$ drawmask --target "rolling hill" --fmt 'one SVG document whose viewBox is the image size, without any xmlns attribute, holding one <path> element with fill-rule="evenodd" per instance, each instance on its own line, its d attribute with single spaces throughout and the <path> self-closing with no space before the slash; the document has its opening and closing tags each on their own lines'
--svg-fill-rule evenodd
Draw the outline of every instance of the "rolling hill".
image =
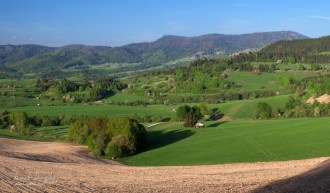
<svg viewBox="0 0 330 193">
<path fill-rule="evenodd" d="M 282 40 L 265 47 L 258 52 L 254 53 L 242 54 L 232 59 L 236 60 L 233 62 L 242 62 L 240 61 L 247 62 L 245 61 L 254 62 L 276 62 L 280 60 L 285 63 L 306 63 L 313 64 L 330 63 L 330 36 L 324 36 L 324 37 L 309 39 L 301 39 L 297 40 L 289 41 Z"/>
<path fill-rule="evenodd" d="M 0 66 L 4 66 L 24 72 L 46 72 L 52 70 L 59 70 L 68 68 L 74 66 L 78 66 L 94 64 L 111 63 L 140 63 L 146 66 L 157 66 L 170 61 L 187 57 L 202 57 L 218 55 L 227 55 L 244 50 L 251 49 L 259 49 L 277 41 L 284 40 L 291 40 L 309 38 L 296 32 L 286 31 L 280 31 L 278 32 L 268 32 L 237 35 L 212 34 L 193 37 L 188 37 L 167 35 L 153 42 L 134 43 L 119 47 L 97 46 L 71 45 L 55 48 L 36 45 L 6 45 L 0 46 Z"/>
</svg>

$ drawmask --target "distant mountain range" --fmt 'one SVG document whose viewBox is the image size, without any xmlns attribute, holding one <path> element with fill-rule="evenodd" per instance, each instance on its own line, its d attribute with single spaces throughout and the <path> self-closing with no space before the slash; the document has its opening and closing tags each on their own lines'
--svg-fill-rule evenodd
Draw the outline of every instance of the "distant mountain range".
<svg viewBox="0 0 330 193">
<path fill-rule="evenodd" d="M 153 42 L 136 43 L 118 47 L 99 46 L 69 45 L 61 47 L 49 47 L 37 45 L 4 45 L 0 46 L 0 66 L 25 72 L 45 72 L 53 70 L 59 70 L 68 68 L 74 66 L 102 64 L 103 63 L 140 63 L 151 66 L 156 66 L 174 60 L 187 57 L 201 57 L 219 55 L 229 55 L 233 53 L 249 49 L 259 49 L 278 41 L 283 40 L 288 40 L 307 39 L 308 37 L 292 31 L 280 31 L 276 32 L 268 32 L 237 35 L 212 34 L 193 37 L 187 37 L 167 35 Z"/>
</svg>

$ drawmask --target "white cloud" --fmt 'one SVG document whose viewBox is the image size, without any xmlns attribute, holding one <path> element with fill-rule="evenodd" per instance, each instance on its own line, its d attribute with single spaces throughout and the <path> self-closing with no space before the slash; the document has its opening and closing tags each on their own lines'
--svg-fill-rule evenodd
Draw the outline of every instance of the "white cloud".
<svg viewBox="0 0 330 193">
<path fill-rule="evenodd" d="M 330 17 L 322 16 L 317 15 L 313 16 L 310 16 L 310 18 L 323 20 L 327 20 L 330 21 Z"/>
</svg>

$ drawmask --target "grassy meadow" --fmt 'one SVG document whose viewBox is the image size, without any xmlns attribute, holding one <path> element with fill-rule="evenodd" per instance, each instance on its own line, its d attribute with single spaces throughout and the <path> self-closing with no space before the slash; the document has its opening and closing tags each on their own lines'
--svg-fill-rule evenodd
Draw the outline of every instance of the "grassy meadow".
<svg viewBox="0 0 330 193">
<path fill-rule="evenodd" d="M 129 92 L 119 92 L 113 96 L 103 99 L 101 103 L 63 103 L 59 101 L 52 102 L 44 96 L 50 95 L 48 91 L 27 97 L 15 96 L 15 95 L 24 95 L 28 89 L 34 89 L 35 81 L 13 80 L 0 80 L 2 91 L 7 92 L 5 96 L 0 96 L 0 112 L 7 110 L 11 112 L 19 111 L 25 112 L 29 115 L 67 116 L 74 115 L 86 115 L 90 117 L 103 116 L 131 116 L 138 115 L 142 117 L 146 115 L 156 116 L 160 115 L 164 118 L 170 118 L 170 122 L 162 123 L 149 127 L 150 123 L 143 123 L 147 129 L 149 145 L 149 150 L 121 160 L 124 164 L 139 166 L 191 165 L 247 162 L 270 161 L 300 159 L 324 156 L 330 156 L 330 131 L 329 127 L 330 117 L 320 118 L 286 119 L 282 118 L 269 120 L 254 120 L 258 102 L 266 102 L 274 109 L 278 108 L 283 109 L 291 92 L 287 85 L 281 83 L 285 78 L 292 77 L 298 81 L 305 77 L 319 75 L 315 72 L 279 72 L 258 74 L 250 72 L 227 71 L 229 81 L 241 86 L 233 88 L 230 92 L 249 91 L 268 89 L 278 92 L 278 96 L 264 98 L 230 101 L 217 104 L 206 104 L 210 110 L 215 110 L 227 119 L 212 121 L 201 120 L 207 126 L 199 129 L 183 127 L 183 123 L 176 122 L 176 114 L 173 110 L 184 104 L 126 106 L 117 104 L 138 101 L 148 102 L 152 98 L 145 96 L 145 87 L 159 91 L 168 84 L 173 84 L 173 75 L 164 75 L 145 77 L 130 77 L 121 80 L 126 83 L 134 82 L 136 89 Z M 24 136 L 0 129 L 0 137 L 39 141 L 67 141 L 69 126 L 35 127 L 35 136 Z M 162 94 L 169 97 L 187 96 L 194 95 L 190 93 L 178 93 L 168 90 Z M 196 94 L 195 95 L 216 95 L 216 92 Z M 198 103 L 191 103 L 187 105 L 201 105 Z M 42 96 L 40 100 L 35 99 L 38 95 Z M 306 96 L 302 100 L 307 100 Z"/>
<path fill-rule="evenodd" d="M 174 109 L 183 104 L 177 105 L 170 105 L 166 106 L 162 105 L 136 106 L 129 106 L 107 105 L 102 104 L 98 105 L 91 105 L 75 104 L 73 105 L 49 106 L 37 106 L 37 105 L 21 107 L 11 107 L 13 108 L 0 107 L 0 111 L 7 110 L 11 112 L 18 111 L 23 111 L 31 115 L 37 115 L 35 114 L 54 116 L 58 116 L 62 114 L 69 115 L 87 115 L 92 117 L 104 115 L 115 116 L 131 116 L 136 114 L 140 116 L 147 115 L 160 115 L 164 117 L 172 118 L 176 118 L 176 113 L 171 110 Z M 224 103 L 216 104 L 207 104 L 208 108 L 212 109 L 216 109 L 222 114 L 228 116 L 233 119 L 250 119 L 255 117 L 255 111 L 257 106 L 259 102 L 265 102 L 270 103 L 272 107 L 277 108 L 283 108 L 288 98 L 288 95 L 282 95 L 273 97 L 250 100 L 246 100 L 232 101 Z M 200 105 L 198 104 L 187 104 L 190 105 Z"/>
<path fill-rule="evenodd" d="M 239 120 L 224 122 L 208 122 L 205 128 L 184 128 L 181 123 L 163 123 L 147 129 L 148 133 L 148 139 L 150 146 L 148 151 L 120 160 L 126 164 L 140 166 L 186 165 L 216 164 L 223 163 L 250 162 L 266 161 L 289 160 L 301 159 L 326 156 L 330 156 L 330 130 L 328 126 L 330 118 L 325 118 L 284 119 L 274 120 Z"/>
<path fill-rule="evenodd" d="M 250 162 L 292 160 L 326 156 L 330 156 L 330 130 L 328 126 L 330 120 L 329 116 L 324 118 L 284 119 L 262 120 L 245 120 L 211 121 L 205 122 L 205 128 L 187 128 L 183 127 L 183 123 L 175 122 L 159 123 L 154 126 L 148 127 L 151 124 L 145 124 L 148 136 L 148 140 L 149 146 L 148 150 L 124 159 L 118 161 L 129 165 L 140 166 L 158 166 L 181 165 L 198 165 L 227 163 Z M 66 141 L 68 134 L 68 126 L 37 127 L 35 136 L 24 136 L 4 130 L 0 130 L 0 137 L 34 141 Z"/>
<path fill-rule="evenodd" d="M 7 138 L 23 140 L 32 141 L 53 141 L 53 138 L 51 138 L 43 136 L 27 136 L 12 132 L 8 131 L 10 130 L 4 129 L 0 129 L 0 137 L 3 138 Z"/>
</svg>

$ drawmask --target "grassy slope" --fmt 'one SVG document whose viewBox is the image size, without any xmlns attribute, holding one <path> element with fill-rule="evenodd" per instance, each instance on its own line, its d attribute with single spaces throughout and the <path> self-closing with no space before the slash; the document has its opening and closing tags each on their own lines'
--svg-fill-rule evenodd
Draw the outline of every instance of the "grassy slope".
<svg viewBox="0 0 330 193">
<path fill-rule="evenodd" d="M 286 89 L 278 83 L 278 79 L 282 77 L 292 77 L 297 80 L 299 80 L 309 76 L 317 76 L 318 74 L 319 73 L 311 72 L 286 72 L 266 73 L 262 73 L 259 75 L 249 72 L 234 72 L 230 71 L 229 73 L 228 71 L 228 80 L 242 85 L 243 86 L 239 89 L 249 90 L 247 91 L 259 90 L 263 88 L 263 87 L 275 91 L 284 92 Z M 325 72 L 324 74 L 329 74 Z"/>
<path fill-rule="evenodd" d="M 222 123 L 210 123 L 212 127 L 197 129 L 190 129 L 184 128 L 180 123 L 167 123 L 153 127 L 148 129 L 149 139 L 151 145 L 150 150 L 122 160 L 126 164 L 141 166 L 148 165 L 189 165 L 212 164 L 240 162 L 250 162 L 299 159 L 324 156 L 330 156 L 330 130 L 328 126 L 330 118 L 325 118 L 288 119 L 278 120 L 239 120 Z"/>
<path fill-rule="evenodd" d="M 254 118 L 255 116 L 256 108 L 259 102 L 265 102 L 269 103 L 272 107 L 273 108 L 283 108 L 288 99 L 288 95 L 284 95 L 282 96 L 278 96 L 266 98 L 256 99 L 252 100 L 248 100 L 234 101 L 218 105 L 221 112 L 225 115 L 235 119 L 247 119 Z"/>
<path fill-rule="evenodd" d="M 9 112 L 16 111 L 22 111 L 26 112 L 31 115 L 36 114 L 40 114 L 53 116 L 57 116 L 63 114 L 67 115 L 71 115 L 75 114 L 78 115 L 101 116 L 99 115 L 108 116 L 106 115 L 113 116 L 127 116 L 137 114 L 142 115 L 146 114 L 153 115 L 176 116 L 174 115 L 176 114 L 171 112 L 171 107 L 176 108 L 173 106 L 166 106 L 158 105 L 145 107 L 141 106 L 123 106 L 111 105 L 87 106 L 78 104 L 80 105 L 56 106 L 36 106 L 22 107 L 18 107 L 7 109 Z M 0 111 L 3 111 L 7 108 L 1 108 L 0 106 Z"/>
<path fill-rule="evenodd" d="M 170 110 L 177 108 L 180 105 L 172 105 L 168 106 L 160 105 L 154 105 L 145 107 L 141 106 L 123 106 L 111 105 L 89 106 L 78 104 L 79 105 L 57 106 L 36 106 L 18 107 L 10 108 L 0 107 L 0 112 L 6 110 L 11 111 L 22 111 L 26 112 L 31 115 L 36 114 L 41 114 L 53 116 L 58 116 L 62 114 L 71 115 L 75 114 L 77 115 L 81 115 L 98 116 L 102 115 L 121 116 L 127 116 L 137 114 L 143 117 L 145 114 L 154 115 L 161 115 L 164 117 L 173 117 L 177 115 Z M 273 97 L 251 100 L 247 100 L 235 101 L 219 104 L 208 104 L 208 108 L 218 108 L 220 112 L 235 119 L 243 119 L 254 118 L 255 112 L 256 107 L 259 102 L 266 102 L 270 104 L 274 107 L 283 108 L 288 96 L 277 96 Z"/>
<path fill-rule="evenodd" d="M 68 126 L 46 126 L 44 127 L 39 127 L 35 128 L 36 133 L 32 136 L 26 136 L 19 134 L 10 132 L 8 129 L 0 129 L 0 137 L 7 138 L 19 139 L 23 140 L 36 141 L 43 141 L 66 140 L 68 136 Z"/>
<path fill-rule="evenodd" d="M 24 140 L 33 141 L 53 141 L 53 139 L 48 137 L 32 136 L 26 136 L 15 133 L 13 133 L 6 129 L 0 129 L 0 137 L 4 138 L 8 138 Z"/>
</svg>

